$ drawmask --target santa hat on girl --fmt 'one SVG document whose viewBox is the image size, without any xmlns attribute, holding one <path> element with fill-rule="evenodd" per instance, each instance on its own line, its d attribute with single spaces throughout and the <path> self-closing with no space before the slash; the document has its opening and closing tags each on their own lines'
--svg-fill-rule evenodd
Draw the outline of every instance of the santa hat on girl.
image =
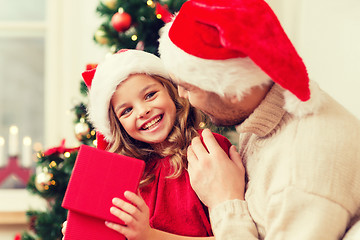
<svg viewBox="0 0 360 240">
<path fill-rule="evenodd" d="M 106 58 L 104 62 L 100 63 L 96 68 L 83 72 L 82 76 L 89 90 L 88 94 L 89 100 L 88 112 L 89 114 L 89 119 L 92 123 L 97 131 L 98 148 L 105 149 L 108 144 L 114 142 L 110 127 L 109 112 L 110 101 L 118 85 L 125 80 L 132 74 L 144 74 L 161 76 L 168 79 L 170 78 L 161 61 L 157 56 L 140 50 L 120 50 L 119 52 Z"/>
<path fill-rule="evenodd" d="M 214 92 L 222 96 L 226 94 L 236 95 L 239 99 L 253 87 L 268 83 L 272 80 L 290 92 L 302 101 L 306 101 L 310 98 L 309 79 L 305 65 L 281 26 L 276 16 L 266 2 L 262 0 L 232 0 L 228 1 L 210 0 L 190 0 L 185 2 L 173 21 L 167 24 L 161 31 L 159 52 L 167 69 L 182 81 L 186 82 L 208 91 Z"/>
</svg>

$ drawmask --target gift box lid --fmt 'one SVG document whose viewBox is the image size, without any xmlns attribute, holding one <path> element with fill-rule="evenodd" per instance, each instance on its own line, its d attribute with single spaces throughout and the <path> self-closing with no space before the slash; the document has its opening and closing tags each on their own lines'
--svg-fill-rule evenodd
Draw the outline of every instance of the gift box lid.
<svg viewBox="0 0 360 240">
<path fill-rule="evenodd" d="M 62 205 L 66 209 L 104 220 L 122 224 L 122 221 L 110 213 L 110 207 L 113 206 L 112 199 L 117 197 L 127 201 L 124 197 L 124 192 L 128 190 L 136 193 L 145 167 L 145 162 L 141 160 L 109 152 L 85 145 L 81 145 L 67 188 Z"/>
</svg>

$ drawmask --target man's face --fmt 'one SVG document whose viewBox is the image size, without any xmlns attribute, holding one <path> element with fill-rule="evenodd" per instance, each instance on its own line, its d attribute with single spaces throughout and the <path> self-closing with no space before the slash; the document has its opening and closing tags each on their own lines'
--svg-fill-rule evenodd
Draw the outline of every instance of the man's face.
<svg viewBox="0 0 360 240">
<path fill-rule="evenodd" d="M 180 96 L 184 98 L 188 99 L 192 106 L 200 110 L 209 117 L 212 123 L 219 126 L 230 126 L 240 124 L 249 115 L 240 105 L 232 103 L 230 98 L 226 97 L 222 97 L 215 93 L 206 91 L 199 88 L 193 85 L 183 82 L 177 80 L 173 78 L 178 85 L 178 91 Z"/>
</svg>

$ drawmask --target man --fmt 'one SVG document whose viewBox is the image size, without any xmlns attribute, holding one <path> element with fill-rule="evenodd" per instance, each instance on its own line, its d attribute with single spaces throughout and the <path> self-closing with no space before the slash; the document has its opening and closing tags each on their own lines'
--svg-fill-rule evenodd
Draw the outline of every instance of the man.
<svg viewBox="0 0 360 240">
<path fill-rule="evenodd" d="M 306 68 L 270 7 L 262 0 L 235 0 L 229 1 L 207 0 L 190 0 L 185 3 L 172 22 L 165 26 L 161 33 L 159 52 L 174 80 L 179 86 L 179 93 L 211 118 L 212 122 L 222 125 L 236 125 L 240 135 L 239 154 L 230 151 L 231 161 L 220 149 L 208 131 L 202 132 L 208 151 L 201 145 L 199 139 L 195 138 L 188 152 L 189 170 L 192 186 L 200 198 L 209 208 L 213 231 L 216 239 L 302 239 L 341 239 L 360 217 L 360 146 L 360 121 L 341 106 L 309 79 Z M 241 161 L 245 164 L 247 178 L 245 196 L 243 171 Z M 352 232 L 347 239 L 351 239 Z"/>
</svg>

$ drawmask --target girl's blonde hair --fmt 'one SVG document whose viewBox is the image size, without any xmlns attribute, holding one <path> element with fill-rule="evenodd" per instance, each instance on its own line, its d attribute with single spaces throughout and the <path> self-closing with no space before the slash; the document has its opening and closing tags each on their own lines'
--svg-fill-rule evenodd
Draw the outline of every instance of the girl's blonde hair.
<svg viewBox="0 0 360 240">
<path fill-rule="evenodd" d="M 150 145 L 150 144 L 139 141 L 129 136 L 120 123 L 115 113 L 113 108 L 110 103 L 109 112 L 110 128 L 114 137 L 114 141 L 110 146 L 109 151 L 125 155 L 144 160 L 146 164 L 144 175 L 141 182 L 141 187 L 151 182 L 154 178 L 153 171 L 156 167 L 156 158 L 171 156 L 170 160 L 170 164 L 172 168 L 172 174 L 167 177 L 174 178 L 178 177 L 187 166 L 187 159 L 186 157 L 187 149 L 191 142 L 192 138 L 198 135 L 197 131 L 202 117 L 199 111 L 191 106 L 187 99 L 181 98 L 178 94 L 176 86 L 169 80 L 159 76 L 151 75 L 151 77 L 160 82 L 167 90 L 176 107 L 176 117 L 172 131 L 168 135 L 167 140 L 169 143 L 162 149 L 158 149 L 155 151 Z"/>
</svg>

